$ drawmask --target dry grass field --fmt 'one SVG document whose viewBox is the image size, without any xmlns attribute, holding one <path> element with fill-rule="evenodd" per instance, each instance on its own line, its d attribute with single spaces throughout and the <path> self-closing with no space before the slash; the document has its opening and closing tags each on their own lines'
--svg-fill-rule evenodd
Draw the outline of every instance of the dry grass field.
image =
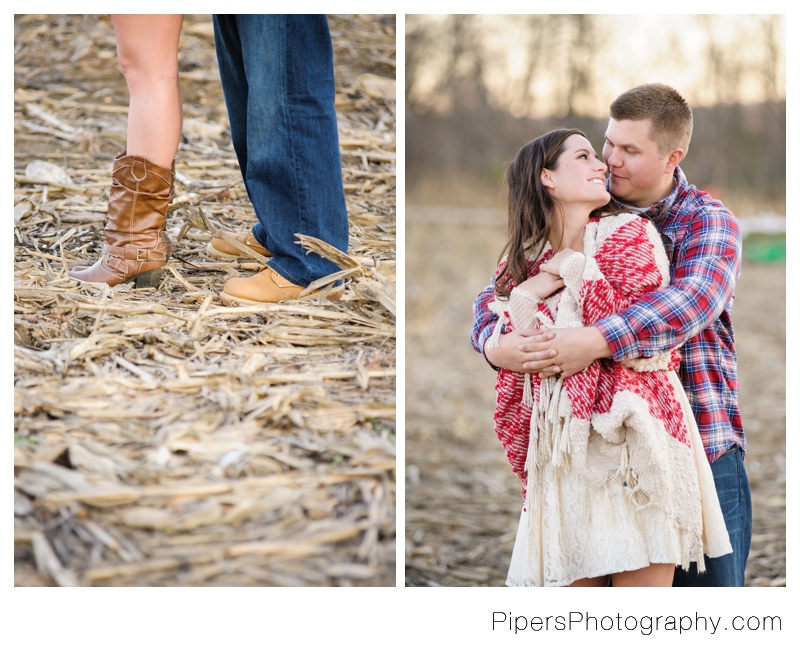
<svg viewBox="0 0 800 653">
<path fill-rule="evenodd" d="M 395 584 L 395 272 L 396 266 L 395 23 L 392 15 L 330 16 L 335 53 L 340 142 L 351 233 L 343 298 L 334 304 L 323 297 L 255 309 L 222 306 L 218 294 L 231 276 L 254 274 L 259 264 L 216 261 L 204 253 L 211 234 L 190 226 L 181 210 L 170 213 L 166 226 L 175 246 L 160 288 L 136 290 L 130 284 L 101 289 L 83 287 L 66 276 L 69 267 L 93 262 L 100 251 L 112 158 L 124 148 L 128 93 L 116 60 L 114 35 L 108 16 L 16 15 L 15 20 L 14 353 L 14 569 L 16 586 L 110 586 L 387 586 Z M 232 149 L 217 68 L 210 14 L 186 17 L 179 48 L 185 127 L 177 158 L 176 202 L 200 208 L 216 227 L 244 232 L 255 222 Z"/>
<path fill-rule="evenodd" d="M 503 586 L 519 517 L 520 487 L 492 430 L 495 374 L 469 344 L 473 299 L 485 286 L 493 272 L 505 231 L 504 216 L 498 211 L 409 206 L 406 210 L 406 350 L 406 586 Z M 737 289 L 734 314 L 740 377 L 740 400 L 748 441 L 747 469 L 753 493 L 754 530 L 746 583 L 750 586 L 781 586 L 786 584 L 785 514 L 785 265 L 757 265 L 746 262 Z"/>
</svg>

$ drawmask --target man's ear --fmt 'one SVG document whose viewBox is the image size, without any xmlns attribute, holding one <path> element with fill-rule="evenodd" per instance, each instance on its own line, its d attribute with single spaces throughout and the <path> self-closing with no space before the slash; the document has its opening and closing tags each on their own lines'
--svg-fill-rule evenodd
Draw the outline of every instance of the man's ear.
<svg viewBox="0 0 800 653">
<path fill-rule="evenodd" d="M 671 174 L 683 159 L 685 153 L 683 149 L 677 148 L 670 153 L 668 157 L 667 162 L 666 172 Z"/>
<path fill-rule="evenodd" d="M 543 186 L 552 190 L 555 186 L 554 181 L 551 176 L 550 171 L 545 168 L 543 168 L 540 176 L 540 180 Z"/>
</svg>

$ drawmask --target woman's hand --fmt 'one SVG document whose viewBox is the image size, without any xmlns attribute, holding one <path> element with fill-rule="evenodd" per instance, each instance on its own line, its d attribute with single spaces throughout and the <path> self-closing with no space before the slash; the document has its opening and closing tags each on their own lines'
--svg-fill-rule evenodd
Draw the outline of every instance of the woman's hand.
<svg viewBox="0 0 800 653">
<path fill-rule="evenodd" d="M 541 265 L 540 270 L 552 274 L 556 276 L 560 276 L 560 268 L 564 261 L 571 255 L 575 253 L 575 250 L 569 249 L 564 249 L 555 254 L 553 258 L 546 263 Z"/>
<path fill-rule="evenodd" d="M 559 353 L 550 347 L 549 343 L 556 335 L 556 331 L 548 331 L 543 328 L 519 329 L 499 336 L 498 347 L 486 347 L 485 352 L 486 359 L 494 366 L 520 373 L 530 372 L 535 373 L 553 373 L 552 360 Z"/>
<path fill-rule="evenodd" d="M 536 275 L 526 280 L 516 287 L 523 289 L 541 299 L 546 298 L 558 290 L 564 287 L 564 281 L 556 274 L 545 271 L 541 271 Z"/>
</svg>

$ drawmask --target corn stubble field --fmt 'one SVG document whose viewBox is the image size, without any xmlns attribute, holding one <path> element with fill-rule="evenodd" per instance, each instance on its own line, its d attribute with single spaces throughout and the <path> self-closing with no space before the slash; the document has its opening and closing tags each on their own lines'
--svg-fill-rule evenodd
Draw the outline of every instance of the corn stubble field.
<svg viewBox="0 0 800 653">
<path fill-rule="evenodd" d="M 111 161 L 125 146 L 127 88 L 117 66 L 113 31 L 108 16 L 15 16 L 14 512 L 15 585 L 188 585 L 383 586 L 395 584 L 395 272 L 396 268 L 395 29 L 394 16 L 330 16 L 335 51 L 340 142 L 351 234 L 344 296 L 334 304 L 323 297 L 254 309 L 222 306 L 217 295 L 229 277 L 257 272 L 258 263 L 218 262 L 204 254 L 210 234 L 186 224 L 186 212 L 173 211 L 166 225 L 175 246 L 160 288 L 137 290 L 125 285 L 103 290 L 83 287 L 66 277 L 68 267 L 94 262 L 101 247 Z M 180 50 L 185 129 L 177 158 L 176 202 L 200 208 L 215 227 L 245 232 L 256 221 L 232 150 L 217 69 L 210 15 L 186 16 Z"/>
<path fill-rule="evenodd" d="M 512 472 L 492 427 L 495 374 L 469 344 L 473 300 L 493 274 L 505 233 L 505 218 L 502 211 L 409 205 L 406 209 L 406 388 L 406 586 L 504 586 L 521 508 L 520 483 Z M 740 400 L 748 443 L 746 462 L 753 497 L 753 539 L 746 575 L 747 586 L 786 586 L 785 324 L 786 268 L 784 264 L 758 265 L 746 261 L 737 287 L 733 316 L 739 362 Z"/>
</svg>

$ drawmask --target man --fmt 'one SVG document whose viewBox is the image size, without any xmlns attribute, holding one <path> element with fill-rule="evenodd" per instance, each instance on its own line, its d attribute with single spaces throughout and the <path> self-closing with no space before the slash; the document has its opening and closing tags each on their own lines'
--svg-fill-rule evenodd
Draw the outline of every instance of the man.
<svg viewBox="0 0 800 653">
<path fill-rule="evenodd" d="M 670 264 L 671 286 L 648 294 L 626 311 L 585 327 L 552 331 L 522 330 L 501 335 L 498 348 L 484 348 L 498 318 L 488 309 L 494 281 L 477 297 L 471 342 L 493 367 L 567 377 L 586 368 L 596 359 L 610 357 L 616 360 L 651 357 L 679 346 L 682 357 L 680 375 L 700 431 L 734 552 L 721 558 L 705 559 L 707 572 L 697 575 L 695 563 L 688 573 L 676 567 L 674 586 L 743 586 L 752 529 L 750 493 L 743 462 L 745 439 L 738 404 L 736 361 L 730 313 L 741 262 L 741 239 L 735 217 L 718 201 L 688 184 L 679 164 L 687 152 L 692 132 L 692 111 L 682 97 L 669 86 L 650 83 L 625 92 L 612 103 L 602 154 L 609 168 L 608 190 L 623 205 L 646 213 L 653 220 L 662 237 Z"/>
<path fill-rule="evenodd" d="M 248 194 L 259 219 L 250 234 L 228 234 L 263 255 L 272 257 L 262 271 L 250 278 L 229 279 L 221 295 L 223 301 L 241 304 L 261 304 L 296 298 L 313 281 L 338 271 L 338 266 L 314 253 L 307 253 L 297 242 L 296 233 L 316 237 L 346 253 L 348 245 L 348 224 L 341 169 L 336 115 L 334 108 L 335 93 L 332 44 L 326 18 L 319 15 L 213 15 L 215 38 L 222 85 L 230 120 L 231 135 Z M 236 258 L 242 253 L 223 239 L 214 238 L 208 248 L 209 254 L 219 258 Z"/>
</svg>

